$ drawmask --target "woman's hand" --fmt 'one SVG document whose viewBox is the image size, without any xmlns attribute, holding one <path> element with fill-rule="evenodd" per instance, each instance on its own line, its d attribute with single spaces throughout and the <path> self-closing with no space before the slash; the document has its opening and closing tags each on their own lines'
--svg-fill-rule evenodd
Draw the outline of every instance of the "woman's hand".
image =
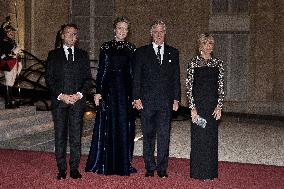
<svg viewBox="0 0 284 189">
<path fill-rule="evenodd" d="M 174 99 L 173 107 L 173 111 L 177 111 L 179 107 L 179 101 L 175 100 Z"/>
<path fill-rule="evenodd" d="M 96 107 L 97 106 L 99 106 L 100 102 L 100 101 L 102 98 L 101 94 L 95 94 L 94 99 Z"/>
<path fill-rule="evenodd" d="M 139 110 L 143 109 L 143 107 L 141 99 L 137 99 L 139 100 L 134 100 L 132 104 L 134 109 L 135 107 L 138 111 Z"/>
<path fill-rule="evenodd" d="M 221 117 L 221 109 L 218 105 L 214 110 L 214 112 L 212 114 L 216 120 L 219 120 Z"/>
<path fill-rule="evenodd" d="M 191 113 L 192 122 L 194 122 L 196 119 L 198 114 L 196 108 L 192 108 Z"/>
</svg>

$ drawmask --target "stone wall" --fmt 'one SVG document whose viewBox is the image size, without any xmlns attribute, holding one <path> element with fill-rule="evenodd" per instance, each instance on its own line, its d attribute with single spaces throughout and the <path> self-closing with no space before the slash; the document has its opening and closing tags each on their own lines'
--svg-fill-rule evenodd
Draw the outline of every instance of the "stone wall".
<svg viewBox="0 0 284 189">
<path fill-rule="evenodd" d="M 198 34 L 205 31 L 208 31 L 209 13 L 209 9 L 203 7 L 209 7 L 209 1 L 205 0 L 199 1 L 177 0 L 179 1 L 165 0 L 116 0 L 116 16 L 127 16 L 131 22 L 131 34 L 128 41 L 135 43 L 137 47 L 147 44 L 151 41 L 150 34 L 150 26 L 154 20 L 161 19 L 167 24 L 167 30 L 166 39 L 167 43 L 179 49 L 180 53 L 181 84 L 182 94 L 182 104 L 186 104 L 185 92 L 185 88 L 186 66 L 190 58 L 195 54 L 196 44 L 195 42 Z"/>
<path fill-rule="evenodd" d="M 247 113 L 273 115 L 284 115 L 284 66 L 283 62 L 284 48 L 284 20 L 283 16 L 284 6 L 281 0 L 269 1 L 265 1 L 251 0 L 249 14 L 245 22 L 240 21 L 244 18 L 237 15 L 228 15 L 229 21 L 219 22 L 224 25 L 218 25 L 216 20 L 212 17 L 210 10 L 211 0 L 205 0 L 198 1 L 188 0 L 88 0 L 80 1 L 70 0 L 56 1 L 56 5 L 50 0 L 18 0 L 18 5 L 19 13 L 18 17 L 20 42 L 26 49 L 42 59 L 45 59 L 48 51 L 54 47 L 55 36 L 61 24 L 73 21 L 78 24 L 81 29 L 80 36 L 83 48 L 90 52 L 91 58 L 95 59 L 98 57 L 99 47 L 103 41 L 109 40 L 113 36 L 112 23 L 113 19 L 117 16 L 127 16 L 132 23 L 130 32 L 129 41 L 135 43 L 137 47 L 150 43 L 150 24 L 156 19 L 161 19 L 165 21 L 167 25 L 167 43 L 179 49 L 180 53 L 181 82 L 182 86 L 182 104 L 186 106 L 185 85 L 186 64 L 195 52 L 195 42 L 198 34 L 207 30 L 224 32 L 219 27 L 244 27 L 249 35 L 249 52 L 247 52 L 249 62 L 247 66 L 243 65 L 246 69 L 246 74 L 239 74 L 242 87 L 246 91 L 233 97 L 225 102 L 225 111 Z M 11 15 L 15 24 L 15 9 L 12 1 L 8 1 L 0 0 L 0 15 L 3 22 L 7 15 Z M 235 79 L 233 82 L 227 82 L 231 89 L 238 83 Z M 236 22 L 230 18 L 236 18 Z M 238 26 L 233 24 L 238 22 Z"/>
<path fill-rule="evenodd" d="M 2 24 L 7 16 L 10 16 L 12 24 L 16 29 L 17 27 L 17 32 L 16 39 L 19 44 L 22 48 L 24 47 L 25 37 L 25 1 L 23 0 L 8 1 L 6 0 L 0 0 L 0 23 Z"/>
<path fill-rule="evenodd" d="M 111 39 L 112 39 L 113 35 L 112 23 L 114 18 L 115 11 L 114 4 L 114 0 L 86 0 L 82 1 L 72 0 L 72 8 L 71 6 L 72 13 L 71 17 L 72 21 L 78 25 L 80 29 L 79 36 L 79 46 L 84 49 L 88 51 L 91 59 L 98 59 L 99 50 L 102 43 Z M 96 62 L 92 62 L 93 64 L 98 63 Z"/>
<path fill-rule="evenodd" d="M 284 34 L 283 13 L 284 7 L 280 0 L 272 1 L 260 1 L 254 0 L 251 1 L 250 24 L 251 47 L 250 56 L 250 79 L 249 102 L 244 106 L 247 106 L 247 111 L 257 113 L 284 115 L 284 67 L 283 60 L 284 50 L 283 46 Z"/>
<path fill-rule="evenodd" d="M 26 29 L 25 33 L 27 37 L 26 36 L 26 40 L 25 49 L 29 51 L 41 59 L 46 59 L 47 55 L 48 55 L 48 51 L 54 48 L 55 39 L 57 31 L 59 30 L 62 24 L 68 23 L 70 15 L 70 1 L 68 0 L 55 1 L 51 0 L 25 0 L 26 16 Z"/>
</svg>

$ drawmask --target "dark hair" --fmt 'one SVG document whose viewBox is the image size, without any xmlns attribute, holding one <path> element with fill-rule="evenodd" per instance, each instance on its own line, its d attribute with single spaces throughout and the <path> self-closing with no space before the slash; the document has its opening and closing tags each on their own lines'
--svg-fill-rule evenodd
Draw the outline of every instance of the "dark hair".
<svg viewBox="0 0 284 189">
<path fill-rule="evenodd" d="M 69 23 L 67 24 L 61 26 L 62 33 L 65 29 L 66 28 L 73 28 L 77 30 L 78 30 L 78 29 L 77 25 L 72 23 Z"/>
<path fill-rule="evenodd" d="M 128 29 L 130 26 L 130 22 L 128 18 L 123 16 L 122 17 L 118 17 L 114 20 L 113 25 L 113 29 L 116 29 L 117 24 L 120 22 L 124 22 L 128 24 Z"/>
<path fill-rule="evenodd" d="M 62 37 L 61 37 L 64 27 L 65 29 L 65 23 L 63 26 L 62 24 L 56 35 L 55 44 L 55 48 L 59 48 L 62 47 L 62 43 L 63 45 L 62 41 Z"/>
</svg>

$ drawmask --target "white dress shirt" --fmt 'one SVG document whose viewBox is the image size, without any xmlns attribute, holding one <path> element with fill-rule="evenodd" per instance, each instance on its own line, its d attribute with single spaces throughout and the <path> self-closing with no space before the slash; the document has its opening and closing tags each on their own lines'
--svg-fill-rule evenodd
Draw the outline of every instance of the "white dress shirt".
<svg viewBox="0 0 284 189">
<path fill-rule="evenodd" d="M 164 49 L 164 42 L 161 46 L 160 44 L 161 48 L 160 50 L 161 58 L 161 65 L 163 61 Z M 156 56 L 158 52 L 158 46 L 160 45 L 158 45 L 153 42 L 152 41 L 154 51 L 155 51 Z"/>
<path fill-rule="evenodd" d="M 71 48 L 72 49 L 73 59 L 74 62 L 74 46 L 70 47 L 69 47 L 65 45 L 63 45 L 63 47 L 67 61 L 68 59 L 68 55 L 69 53 L 68 48 Z M 78 92 L 76 93 L 80 95 L 80 100 L 83 96 L 83 94 L 81 92 Z M 59 100 L 60 100 L 60 96 L 64 93 L 60 93 L 60 95 L 56 98 Z"/>
<path fill-rule="evenodd" d="M 74 62 L 74 46 L 70 47 L 69 47 L 65 45 L 63 45 L 63 47 L 67 61 L 68 59 L 68 55 L 69 53 L 68 48 L 71 48 L 72 50 L 73 60 Z"/>
</svg>

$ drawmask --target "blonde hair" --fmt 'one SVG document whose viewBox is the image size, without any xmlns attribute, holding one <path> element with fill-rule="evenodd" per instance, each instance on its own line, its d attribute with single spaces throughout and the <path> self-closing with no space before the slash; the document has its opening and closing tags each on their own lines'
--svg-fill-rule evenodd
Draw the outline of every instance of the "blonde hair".
<svg viewBox="0 0 284 189">
<path fill-rule="evenodd" d="M 205 44 L 207 42 L 215 44 L 214 43 L 214 39 L 212 35 L 207 33 L 202 33 L 204 34 L 200 34 L 197 40 L 198 48 L 199 52 L 200 50 L 200 49 L 204 43 Z"/>
</svg>

